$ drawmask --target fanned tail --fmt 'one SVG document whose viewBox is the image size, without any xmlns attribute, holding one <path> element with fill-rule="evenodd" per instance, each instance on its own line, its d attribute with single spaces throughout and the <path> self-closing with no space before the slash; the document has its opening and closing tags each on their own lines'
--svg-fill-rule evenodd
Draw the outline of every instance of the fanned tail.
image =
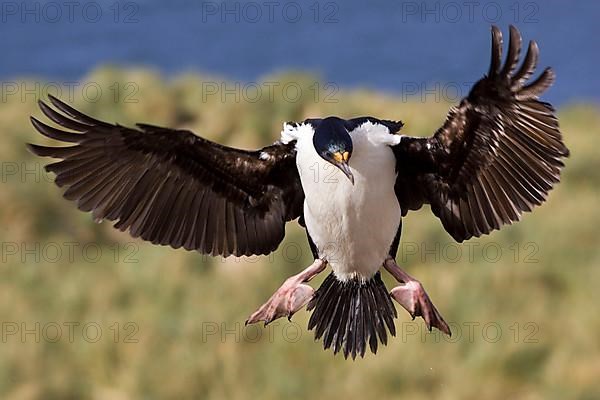
<svg viewBox="0 0 600 400">
<path fill-rule="evenodd" d="M 367 341 L 372 352 L 376 354 L 379 340 L 382 344 L 387 345 L 388 332 L 394 337 L 396 333 L 394 323 L 397 314 L 379 271 L 370 280 L 363 280 L 357 277 L 346 281 L 339 280 L 332 272 L 324 281 L 314 295 L 307 307 L 309 311 L 314 310 L 309 321 L 308 330 L 315 328 L 315 339 L 323 339 L 324 350 L 333 347 L 334 355 L 342 349 L 345 358 L 351 355 L 354 360 L 357 354 L 364 358 Z"/>
</svg>

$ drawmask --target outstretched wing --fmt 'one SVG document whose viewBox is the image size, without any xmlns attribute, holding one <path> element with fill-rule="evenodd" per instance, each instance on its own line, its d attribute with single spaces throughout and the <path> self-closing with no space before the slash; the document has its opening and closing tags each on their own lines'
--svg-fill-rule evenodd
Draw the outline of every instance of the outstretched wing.
<svg viewBox="0 0 600 400">
<path fill-rule="evenodd" d="M 534 71 L 539 53 L 537 43 L 530 42 L 523 64 L 514 74 L 521 47 L 521 37 L 517 29 L 511 25 L 507 62 L 501 66 L 502 36 L 498 28 L 492 27 L 492 59 L 488 75 L 476 83 L 467 97 L 463 99 L 458 107 L 451 109 L 443 126 L 430 138 L 403 137 L 400 144 L 394 147 L 398 171 L 396 190 L 403 213 L 420 208 L 424 203 L 429 203 L 435 215 L 440 218 L 446 230 L 458 241 L 481 236 L 520 219 L 521 214 L 544 202 L 553 185 L 559 182 L 564 159 L 569 153 L 563 142 L 553 107 L 537 99 L 554 81 L 553 71 L 548 68 L 532 83 L 526 83 Z"/>
<path fill-rule="evenodd" d="M 40 101 L 40 108 L 46 117 L 70 131 L 55 129 L 31 117 L 34 127 L 45 137 L 76 144 L 68 147 L 28 146 L 35 155 L 62 159 L 46 166 L 46 170 L 56 173 L 56 185 L 66 188 L 64 198 L 76 201 L 80 211 L 91 211 L 95 220 L 107 219 L 116 222 L 114 227 L 150 242 L 215 255 L 236 255 L 267 254 L 275 249 L 284 237 L 286 221 L 297 218 L 301 213 L 304 196 L 296 166 L 294 144 L 275 144 L 256 151 L 244 151 L 220 145 L 183 130 L 175 130 L 140 124 L 134 129 L 99 121 L 83 114 L 50 95 L 50 100 L 58 111 Z"/>
</svg>

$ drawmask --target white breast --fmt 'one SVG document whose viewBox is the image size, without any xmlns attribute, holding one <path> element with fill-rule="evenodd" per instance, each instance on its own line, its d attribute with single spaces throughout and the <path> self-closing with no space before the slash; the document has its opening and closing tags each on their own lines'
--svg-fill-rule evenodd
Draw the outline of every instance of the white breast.
<svg viewBox="0 0 600 400">
<path fill-rule="evenodd" d="M 313 131 L 311 125 L 302 125 L 297 128 L 291 128 L 288 124 L 282 133 L 282 140 L 297 139 L 297 164 L 305 194 L 304 213 L 307 228 L 310 235 L 319 250 L 319 256 L 327 259 L 337 277 L 342 280 L 357 276 L 368 279 L 378 271 L 386 257 L 399 225 L 401 216 L 398 202 L 394 192 L 395 175 L 395 158 L 390 146 L 399 143 L 400 136 L 390 134 L 387 127 L 367 122 L 350 133 L 353 143 L 353 151 L 349 164 L 355 179 L 354 186 L 341 171 L 320 157 L 315 150 L 312 141 Z"/>
</svg>

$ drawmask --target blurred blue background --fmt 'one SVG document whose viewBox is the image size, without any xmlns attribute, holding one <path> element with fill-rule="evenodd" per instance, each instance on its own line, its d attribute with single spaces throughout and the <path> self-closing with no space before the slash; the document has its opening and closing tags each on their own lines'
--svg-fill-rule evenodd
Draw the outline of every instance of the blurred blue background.
<svg viewBox="0 0 600 400">
<path fill-rule="evenodd" d="M 67 2 L 3 2 L 0 41 L 4 56 L 0 66 L 0 79 L 41 76 L 51 79 L 72 80 L 79 79 L 99 64 L 113 63 L 119 65 L 150 66 L 170 76 L 183 71 L 196 70 L 243 82 L 255 81 L 268 74 L 292 68 L 317 73 L 324 80 L 342 87 L 366 87 L 394 93 L 413 92 L 418 89 L 433 90 L 436 84 L 450 84 L 448 97 L 452 97 L 450 85 L 457 85 L 464 91 L 487 70 L 490 41 L 489 34 L 490 24 L 497 24 L 506 33 L 508 24 L 517 24 L 525 40 L 536 39 L 541 48 L 540 66 L 552 66 L 558 74 L 558 81 L 545 98 L 559 105 L 570 102 L 600 99 L 600 81 L 597 77 L 600 54 L 598 42 L 600 35 L 600 2 L 593 0 L 566 2 L 557 0 L 472 2 L 466 1 L 358 1 L 310 1 L 208 2 L 184 0 L 138 2 L 75 2 L 69 7 Z"/>
</svg>

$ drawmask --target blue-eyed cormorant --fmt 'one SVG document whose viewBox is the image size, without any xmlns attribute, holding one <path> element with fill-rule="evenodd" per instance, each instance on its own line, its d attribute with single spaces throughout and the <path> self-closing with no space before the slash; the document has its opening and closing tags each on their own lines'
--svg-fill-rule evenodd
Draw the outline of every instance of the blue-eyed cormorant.
<svg viewBox="0 0 600 400">
<path fill-rule="evenodd" d="M 558 181 L 568 149 L 564 146 L 553 106 L 537 99 L 554 81 L 554 74 L 549 68 L 529 83 L 539 55 L 536 43 L 531 41 L 522 64 L 516 71 L 522 40 L 517 28 L 511 27 L 507 59 L 501 63 L 502 34 L 493 26 L 491 63 L 488 74 L 476 83 L 466 98 L 450 111 L 444 124 L 430 137 L 412 137 L 399 134 L 403 123 L 369 117 L 346 119 L 331 117 L 284 124 L 280 141 L 256 151 L 239 150 L 214 143 L 190 132 L 142 124 L 129 128 L 93 119 L 51 96 L 53 108 L 40 101 L 41 112 L 62 128 L 53 128 L 32 117 L 33 126 L 43 135 L 72 145 L 64 147 L 29 145 L 36 155 L 61 159 L 45 167 L 56 175 L 56 185 L 65 188 L 64 197 L 77 203 L 78 209 L 91 212 L 95 220 L 114 220 L 116 228 L 153 243 L 220 256 L 266 254 L 275 250 L 284 238 L 286 222 L 296 220 L 305 228 L 315 261 L 310 267 L 286 280 L 270 299 L 248 318 L 248 323 L 269 322 L 283 316 L 290 317 L 306 304 L 312 312 L 308 326 L 326 347 L 350 357 L 363 356 L 368 346 L 375 353 L 379 342 L 387 343 L 388 334 L 395 335 L 393 298 L 413 316 L 422 316 L 430 330 L 433 326 L 450 335 L 450 330 L 419 282 L 400 269 L 394 261 L 399 244 L 402 216 L 427 204 L 453 238 L 459 242 L 488 233 L 519 220 L 522 214 L 541 204 Z M 402 284 L 388 292 L 379 274 L 382 266 Z M 332 271 L 317 291 L 306 283 L 329 265 Z"/>
</svg>

